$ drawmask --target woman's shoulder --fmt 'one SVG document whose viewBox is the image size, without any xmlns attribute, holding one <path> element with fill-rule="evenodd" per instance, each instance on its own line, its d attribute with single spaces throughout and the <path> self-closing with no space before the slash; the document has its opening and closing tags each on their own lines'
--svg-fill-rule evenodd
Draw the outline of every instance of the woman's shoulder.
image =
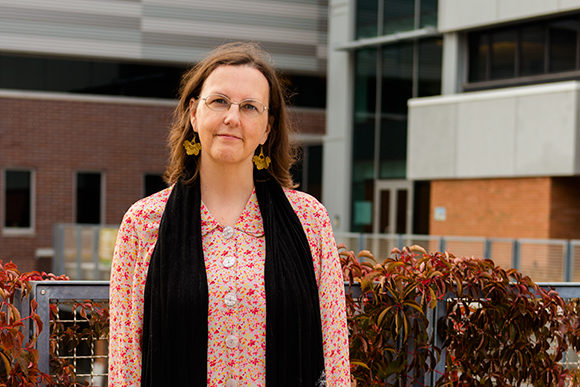
<svg viewBox="0 0 580 387">
<path fill-rule="evenodd" d="M 139 220 L 144 221 L 153 221 L 160 220 L 161 217 L 165 208 L 166 203 L 173 188 L 172 186 L 163 190 L 141 199 L 132 205 L 125 214 L 124 221 L 135 221 Z"/>
<path fill-rule="evenodd" d="M 313 216 L 318 218 L 322 215 L 326 215 L 326 208 L 313 196 L 307 193 L 301 191 L 289 189 L 284 189 L 286 195 L 292 206 L 299 217 L 309 217 Z"/>
</svg>

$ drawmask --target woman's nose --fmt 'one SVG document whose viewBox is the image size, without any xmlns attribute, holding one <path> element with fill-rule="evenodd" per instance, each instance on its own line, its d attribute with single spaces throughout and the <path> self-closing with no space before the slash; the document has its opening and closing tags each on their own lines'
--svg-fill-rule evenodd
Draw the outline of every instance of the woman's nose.
<svg viewBox="0 0 580 387">
<path fill-rule="evenodd" d="M 241 105 L 232 103 L 229 108 L 226 112 L 226 116 L 224 120 L 225 123 L 239 124 L 239 123 L 241 119 L 241 113 L 240 106 Z"/>
</svg>

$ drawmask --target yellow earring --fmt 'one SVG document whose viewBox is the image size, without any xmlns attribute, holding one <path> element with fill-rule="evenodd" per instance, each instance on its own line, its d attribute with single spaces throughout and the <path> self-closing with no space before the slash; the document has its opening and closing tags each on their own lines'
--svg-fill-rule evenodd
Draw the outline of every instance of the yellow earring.
<svg viewBox="0 0 580 387">
<path fill-rule="evenodd" d="M 263 150 L 263 146 L 261 146 L 261 150 L 260 155 L 255 155 L 252 160 L 253 162 L 256 166 L 258 170 L 266 169 L 270 166 L 271 160 L 269 156 L 264 157 Z"/>
<path fill-rule="evenodd" d="M 201 143 L 197 143 L 196 140 L 196 132 L 194 132 L 194 134 L 193 138 L 191 142 L 187 140 L 185 141 L 184 141 L 183 145 L 186 151 L 187 155 L 198 155 L 201 149 Z"/>
</svg>

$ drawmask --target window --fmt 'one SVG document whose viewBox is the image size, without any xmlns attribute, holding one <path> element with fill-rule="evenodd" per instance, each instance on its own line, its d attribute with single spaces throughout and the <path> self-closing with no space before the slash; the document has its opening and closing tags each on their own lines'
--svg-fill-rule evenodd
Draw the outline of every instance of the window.
<svg viewBox="0 0 580 387">
<path fill-rule="evenodd" d="M 527 84 L 566 79 L 580 79 L 579 51 L 580 17 L 576 16 L 528 23 L 517 26 L 498 28 L 489 30 L 473 32 L 468 35 L 469 55 L 469 70 L 468 80 L 473 85 L 467 85 L 466 90 L 472 90 L 490 87 L 502 87 L 508 84 Z M 474 83 L 507 80 L 506 82 L 496 82 L 486 85 L 474 85 Z M 565 73 L 561 77 L 550 75 L 559 73 Z M 574 71 L 578 74 L 569 74 Z"/>
<path fill-rule="evenodd" d="M 33 178 L 33 172 L 29 170 L 24 170 L 13 169 L 4 171 L 4 205 L 3 211 L 4 215 L 3 224 L 5 231 L 31 231 L 33 228 L 33 199 L 34 195 Z"/>
<path fill-rule="evenodd" d="M 320 200 L 322 197 L 322 145 L 317 145 L 311 144 L 302 146 L 302 155 L 301 162 L 294 165 L 291 171 L 294 182 L 300 185 L 298 189 L 308 193 Z"/>
<path fill-rule="evenodd" d="M 356 1 L 356 35 L 357 39 L 373 37 L 422 28 L 429 26 L 436 27 L 437 21 L 438 0 L 366 0 L 366 1 Z"/>
<path fill-rule="evenodd" d="M 162 190 L 168 187 L 166 183 L 165 183 L 161 174 L 146 174 L 144 177 L 144 197 L 149 196 Z"/>
<path fill-rule="evenodd" d="M 150 97 L 175 99 L 181 76 L 185 70 L 185 66 L 170 66 L 124 62 L 104 61 L 68 58 L 57 58 L 0 54 L 0 88 L 27 90 L 55 91 L 90 94 Z"/>
<path fill-rule="evenodd" d="M 86 172 L 79 172 L 76 176 L 76 223 L 83 224 L 102 224 L 102 218 L 103 206 L 102 203 L 102 173 Z"/>
</svg>

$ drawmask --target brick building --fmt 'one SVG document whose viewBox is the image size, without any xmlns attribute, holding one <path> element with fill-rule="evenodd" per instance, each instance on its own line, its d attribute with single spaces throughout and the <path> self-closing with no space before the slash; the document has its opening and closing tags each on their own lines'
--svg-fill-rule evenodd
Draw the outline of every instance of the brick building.
<svg viewBox="0 0 580 387">
<path fill-rule="evenodd" d="M 166 138 L 180 76 L 185 69 L 198 58 L 225 41 L 242 40 L 258 41 L 272 56 L 274 62 L 292 86 L 294 106 L 291 113 L 300 132 L 297 140 L 303 145 L 304 162 L 295 169 L 295 178 L 304 188 L 320 198 L 322 139 L 325 130 L 326 34 L 327 7 L 325 1 L 267 1 L 267 7 L 240 2 L 228 12 L 213 3 L 118 0 L 65 2 L 57 0 L 7 1 L 0 4 L 0 78 L 0 196 L 1 206 L 0 261 L 15 261 L 22 272 L 36 269 L 50 271 L 55 223 L 117 225 L 130 205 L 137 200 L 164 187 L 161 177 L 167 162 Z"/>
</svg>

